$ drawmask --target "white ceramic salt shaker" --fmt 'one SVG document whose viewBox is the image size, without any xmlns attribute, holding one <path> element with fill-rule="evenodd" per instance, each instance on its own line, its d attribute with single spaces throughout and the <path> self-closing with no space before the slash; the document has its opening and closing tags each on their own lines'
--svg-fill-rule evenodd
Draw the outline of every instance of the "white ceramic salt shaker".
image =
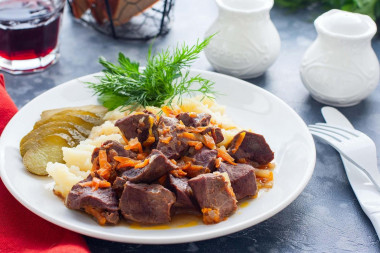
<svg viewBox="0 0 380 253">
<path fill-rule="evenodd" d="M 276 59 L 280 50 L 280 39 L 277 31 L 270 18 L 269 12 L 273 6 L 273 0 L 216 0 L 219 10 L 219 14 L 217 18 L 205 34 L 206 37 L 216 33 L 215 37 L 211 41 L 204 51 L 207 58 L 216 71 L 240 78 L 246 79 L 256 77 L 262 75 Z"/>
<path fill-rule="evenodd" d="M 351 106 L 357 104 L 368 96 L 376 87 L 379 81 L 379 63 L 375 53 L 371 46 L 371 40 L 375 34 L 377 29 L 375 22 L 369 16 L 360 14 L 352 13 L 334 9 L 323 14 L 316 19 L 314 23 L 318 34 L 317 38 L 304 55 L 300 69 L 301 79 L 313 98 L 322 103 L 339 107 Z"/>
</svg>

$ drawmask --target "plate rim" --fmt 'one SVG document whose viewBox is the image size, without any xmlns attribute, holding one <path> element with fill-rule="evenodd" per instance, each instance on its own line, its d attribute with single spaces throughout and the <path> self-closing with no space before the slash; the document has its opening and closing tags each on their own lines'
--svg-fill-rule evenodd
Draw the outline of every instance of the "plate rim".
<svg viewBox="0 0 380 253">
<path fill-rule="evenodd" d="M 316 159 L 316 148 L 312 135 L 307 130 L 307 133 L 312 151 L 311 159 L 308 164 L 305 174 L 302 181 L 291 196 L 287 195 L 282 202 L 273 207 L 271 212 L 267 212 L 260 215 L 252 222 L 247 222 L 243 224 L 230 226 L 229 229 L 218 229 L 214 231 L 202 233 L 198 233 L 190 238 L 185 235 L 178 236 L 162 241 L 162 238 L 142 238 L 139 236 L 135 237 L 129 234 L 128 237 L 122 236 L 118 236 L 111 239 L 102 237 L 102 233 L 75 225 L 69 225 L 48 215 L 44 215 L 21 197 L 16 188 L 11 183 L 7 176 L 3 167 L 4 159 L 4 152 L 2 152 L 4 144 L 3 138 L 0 138 L 0 173 L 1 179 L 4 184 L 13 197 L 26 208 L 38 216 L 54 224 L 69 230 L 88 236 L 104 240 L 126 243 L 145 244 L 173 244 L 207 240 L 234 233 L 258 224 L 280 212 L 291 204 L 302 192 L 311 179 L 315 167 Z M 307 129 L 307 125 L 300 116 L 296 113 L 294 109 L 274 94 L 254 84 L 241 79 L 215 72 L 190 68 L 190 72 L 195 72 L 198 74 L 206 73 L 208 75 L 216 75 L 228 80 L 228 79 L 236 81 L 240 84 L 250 88 L 259 90 L 278 102 L 289 110 L 298 121 L 302 125 Z M 21 108 L 12 118 L 4 129 L 3 133 L 7 133 L 9 124 L 14 120 L 15 116 L 22 113 L 24 109 L 28 107 L 32 102 L 40 97 L 74 81 L 80 82 L 80 79 L 86 79 L 103 73 L 101 72 L 94 73 L 71 79 L 52 88 L 47 90 L 31 100 Z"/>
</svg>

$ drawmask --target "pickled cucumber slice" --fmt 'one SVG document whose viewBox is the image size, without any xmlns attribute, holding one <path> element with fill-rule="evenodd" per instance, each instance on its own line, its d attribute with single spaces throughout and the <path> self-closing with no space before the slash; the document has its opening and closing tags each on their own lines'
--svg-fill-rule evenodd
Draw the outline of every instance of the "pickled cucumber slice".
<svg viewBox="0 0 380 253">
<path fill-rule="evenodd" d="M 74 107 L 61 108 L 43 111 L 41 114 L 41 120 L 43 120 L 63 111 L 70 110 L 79 110 L 86 111 L 90 112 L 94 114 L 98 117 L 103 118 L 106 113 L 108 112 L 107 108 L 104 107 L 100 105 L 88 105 L 84 106 Z"/>
<path fill-rule="evenodd" d="M 57 129 L 58 128 L 62 128 L 66 129 L 70 131 L 70 135 L 76 140 L 77 139 L 80 141 L 87 138 L 90 134 L 90 130 L 84 128 L 78 125 L 76 125 L 70 122 L 60 121 L 56 121 L 52 122 L 49 122 L 30 132 L 25 136 L 24 136 L 20 142 L 20 147 L 26 142 L 30 139 L 34 139 L 38 136 L 39 138 L 45 135 L 48 135 L 54 133 Z"/>
<path fill-rule="evenodd" d="M 80 117 L 81 116 L 66 115 L 62 114 L 64 115 L 54 115 L 45 121 L 41 121 L 41 120 L 35 123 L 34 128 L 35 129 L 36 129 L 41 126 L 48 123 L 49 122 L 61 121 L 66 122 L 70 122 L 77 125 L 81 126 L 86 129 L 89 130 L 91 130 L 94 126 L 94 124 Z"/>
<path fill-rule="evenodd" d="M 63 138 L 65 138 L 70 146 L 74 146 L 78 145 L 80 141 L 85 139 L 87 138 L 81 135 L 77 132 L 75 133 L 73 129 L 58 127 L 54 127 L 56 128 L 44 128 L 46 129 L 39 131 L 35 131 L 38 132 L 33 138 L 30 138 L 20 146 L 20 152 L 21 156 L 24 156 L 27 151 L 31 148 L 33 147 L 42 140 L 44 136 L 52 135 L 57 134 L 61 136 Z M 38 130 L 45 126 L 43 126 L 35 130 Z"/>
<path fill-rule="evenodd" d="M 49 135 L 44 137 L 33 147 L 28 150 L 23 157 L 23 162 L 27 170 L 34 174 L 39 175 L 47 175 L 46 166 L 48 162 L 59 162 L 63 163 L 62 147 L 70 147 L 70 145 L 66 138 L 65 138 L 59 134 Z"/>
</svg>

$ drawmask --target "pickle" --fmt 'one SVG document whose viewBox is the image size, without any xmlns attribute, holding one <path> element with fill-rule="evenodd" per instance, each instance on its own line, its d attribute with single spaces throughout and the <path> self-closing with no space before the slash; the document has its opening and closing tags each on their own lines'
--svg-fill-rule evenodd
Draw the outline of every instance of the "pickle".
<svg viewBox="0 0 380 253">
<path fill-rule="evenodd" d="M 76 125 L 70 122 L 60 121 L 55 121 L 44 124 L 36 129 L 35 129 L 30 132 L 25 136 L 24 136 L 20 142 L 20 147 L 26 142 L 30 139 L 34 139 L 42 136 L 51 134 L 55 132 L 56 132 L 57 128 L 62 128 L 67 129 L 70 133 L 70 134 L 75 140 L 77 139 L 80 141 L 87 138 L 90 134 L 90 130 L 88 130 L 78 125 Z"/>
<path fill-rule="evenodd" d="M 63 163 L 62 147 L 71 147 L 70 142 L 67 137 L 62 134 L 55 134 L 49 135 L 44 137 L 37 142 L 34 146 L 27 150 L 23 158 L 23 162 L 27 170 L 34 174 L 39 175 L 47 175 L 46 166 L 48 162 L 58 162 Z"/>
<path fill-rule="evenodd" d="M 20 142 L 20 153 L 23 157 L 27 150 L 34 146 L 45 136 L 56 134 L 60 134 L 61 136 L 62 137 L 66 139 L 70 145 L 71 146 L 75 146 L 79 144 L 79 142 L 87 138 L 82 135 L 77 131 L 74 129 L 69 128 L 65 127 L 52 127 L 46 128 L 45 125 L 44 125 L 32 131 L 32 135 L 28 138 L 29 139 L 21 144 Z"/>
<path fill-rule="evenodd" d="M 41 121 L 41 120 L 35 123 L 34 128 L 35 129 L 36 129 L 41 126 L 48 123 L 48 122 L 61 121 L 66 122 L 70 122 L 80 126 L 88 130 L 91 130 L 94 126 L 94 124 L 84 119 L 79 116 L 67 115 L 61 114 L 63 115 L 54 115 L 51 117 L 43 121 Z"/>
<path fill-rule="evenodd" d="M 108 111 L 106 108 L 100 105 L 87 105 L 85 106 L 73 107 L 61 108 L 49 110 L 46 110 L 41 113 L 41 120 L 43 120 L 63 111 L 70 110 L 76 110 L 87 111 L 93 113 L 95 117 L 96 116 L 101 118 L 105 117 L 104 116 Z"/>
</svg>

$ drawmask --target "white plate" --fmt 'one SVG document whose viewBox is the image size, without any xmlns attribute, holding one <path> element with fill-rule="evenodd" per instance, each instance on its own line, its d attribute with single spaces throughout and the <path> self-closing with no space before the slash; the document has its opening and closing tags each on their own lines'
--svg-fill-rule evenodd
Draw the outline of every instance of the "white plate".
<svg viewBox="0 0 380 253">
<path fill-rule="evenodd" d="M 2 180 L 13 196 L 27 208 L 44 219 L 65 228 L 89 236 L 114 241 L 133 243 L 160 244 L 180 243 L 208 239 L 229 234 L 247 228 L 265 220 L 279 212 L 292 202 L 302 191 L 311 177 L 315 164 L 316 154 L 313 139 L 302 119 L 287 105 L 280 99 L 268 92 L 256 86 L 241 80 L 212 72 L 193 70 L 191 74 L 200 74 L 205 78 L 215 81 L 215 89 L 225 95 L 217 98 L 217 102 L 227 107 L 227 114 L 239 125 L 264 135 L 267 141 L 275 153 L 274 187 L 267 192 L 261 191 L 257 199 L 249 201 L 248 205 L 240 209 L 226 221 L 213 225 L 205 225 L 201 224 L 189 227 L 164 229 L 133 229 L 125 224 L 114 226 L 100 226 L 84 213 L 67 209 L 61 200 L 51 192 L 52 178 L 35 176 L 27 172 L 24 167 L 19 152 L 19 143 L 22 137 L 30 131 L 43 110 L 62 107 L 85 105 L 98 103 L 92 92 L 82 83 L 88 81 L 95 81 L 94 74 L 67 82 L 52 89 L 37 97 L 21 109 L 8 124 L 3 133 L 0 142 L 0 168 Z"/>
</svg>

